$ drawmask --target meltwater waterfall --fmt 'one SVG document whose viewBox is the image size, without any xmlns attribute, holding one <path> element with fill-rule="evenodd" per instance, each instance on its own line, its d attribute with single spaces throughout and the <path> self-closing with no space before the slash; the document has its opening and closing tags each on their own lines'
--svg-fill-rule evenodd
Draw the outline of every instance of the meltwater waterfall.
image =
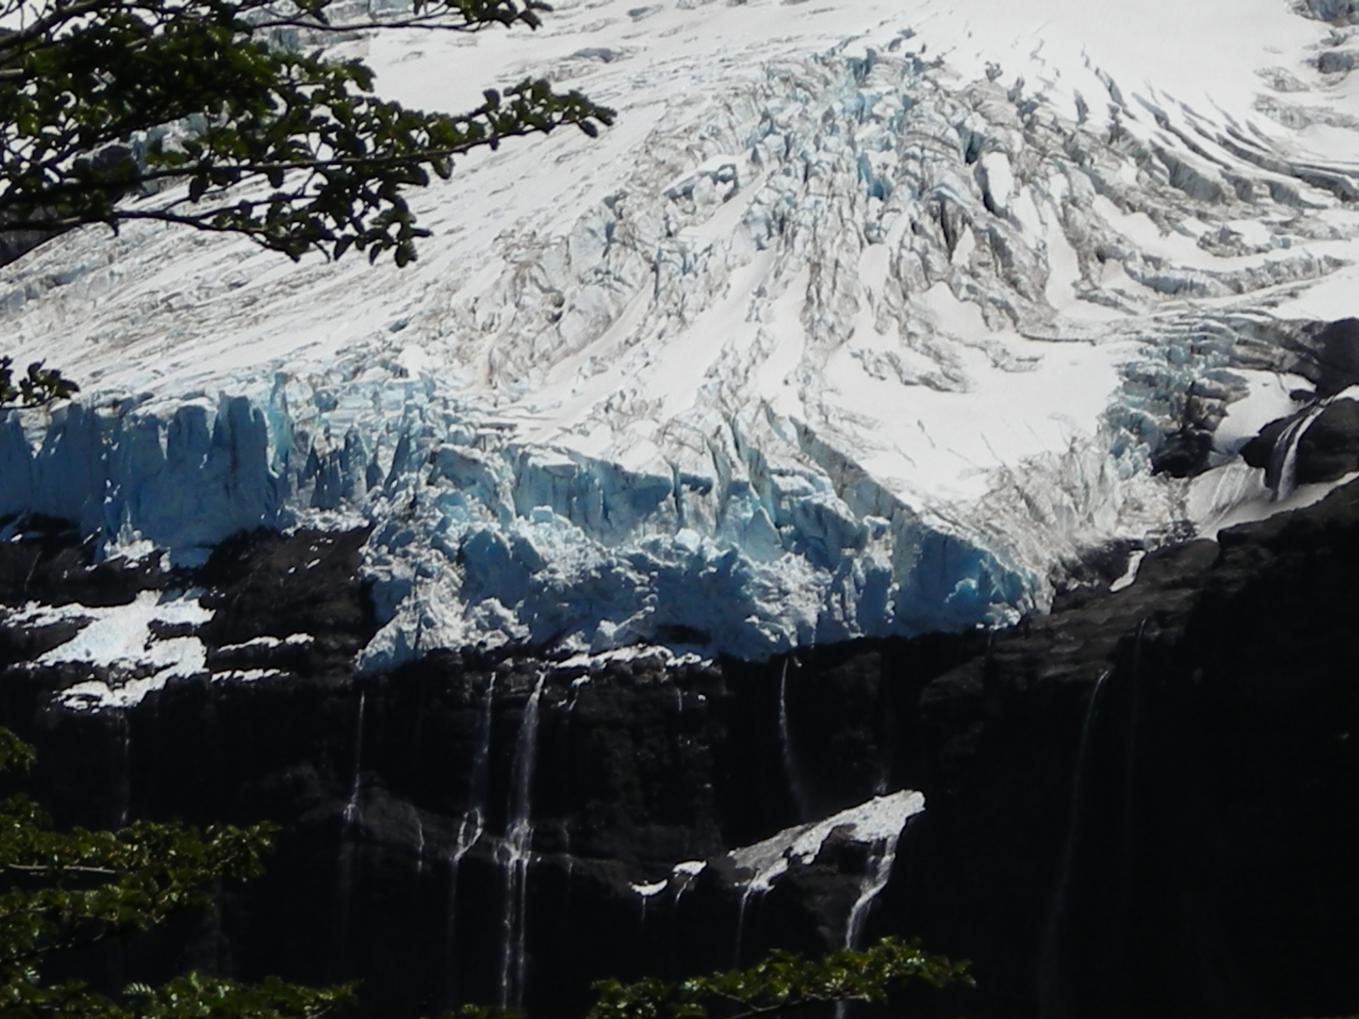
<svg viewBox="0 0 1359 1019">
<path fill-rule="evenodd" d="M 1273 501 L 1281 501 L 1291 495 L 1297 486 L 1297 471 L 1298 447 L 1302 438 L 1314 421 L 1325 411 L 1329 401 L 1324 400 L 1317 403 L 1287 425 L 1279 434 L 1271 451 L 1265 477 L 1266 485 L 1273 489 Z"/>
<path fill-rule="evenodd" d="M 448 956 L 447 960 L 448 984 L 450 995 L 455 986 L 457 951 L 456 924 L 458 883 L 463 859 L 481 839 L 485 828 L 485 807 L 489 794 L 489 765 L 493 714 L 497 673 L 493 669 L 489 676 L 478 716 L 475 749 L 469 780 L 470 805 L 459 818 L 453 847 L 449 855 L 448 893 L 445 922 L 445 940 Z"/>
<path fill-rule="evenodd" d="M 846 922 L 845 948 L 861 948 L 863 928 L 873 902 L 887 885 L 896 858 L 899 841 L 906 828 L 875 843 L 870 848 L 860 892 L 852 906 Z"/>
<path fill-rule="evenodd" d="M 786 777 L 799 821 L 807 820 L 809 815 L 807 798 L 795 755 L 788 717 L 787 694 L 788 668 L 790 660 L 796 661 L 790 655 L 783 660 L 778 689 L 778 723 L 782 761 Z"/>
<path fill-rule="evenodd" d="M 1061 1019 L 1069 1014 L 1068 989 L 1065 985 L 1066 975 L 1063 971 L 1062 952 L 1068 926 L 1068 911 L 1081 816 L 1086 802 L 1093 747 L 1092 734 L 1100 716 L 1104 689 L 1112 673 L 1112 669 L 1104 669 L 1092 688 L 1081 727 L 1075 760 L 1075 770 L 1067 816 L 1068 820 L 1058 871 L 1057 883 L 1045 927 L 1039 955 L 1038 990 L 1039 1014 L 1045 1019 Z"/>
<path fill-rule="evenodd" d="M 747 915 L 753 900 L 755 902 L 767 892 L 767 887 L 760 886 L 752 881 L 745 886 L 739 899 L 734 939 L 733 967 L 739 967 L 742 963 Z"/>
<path fill-rule="evenodd" d="M 1338 955 L 1358 903 L 1347 817 L 1330 809 L 1353 789 L 1352 585 L 1359 487 L 1266 523 L 1236 528 L 1230 541 L 1149 550 L 1135 581 L 1112 593 L 1093 586 L 1064 598 L 1054 612 L 996 632 L 799 649 L 796 662 L 678 661 L 659 655 L 578 660 L 435 655 L 394 673 L 360 674 L 336 651 L 349 624 L 278 618 L 273 580 L 260 626 L 314 635 L 308 640 L 261 639 L 241 623 L 203 632 L 210 662 L 225 658 L 235 672 L 171 683 L 122 715 L 49 706 L 44 699 L 89 671 L 31 664 L 58 630 L 46 622 L 0 630 L 0 651 L 27 657 L 0 684 L 4 721 L 39 745 L 38 793 L 62 823 L 98 825 L 117 819 L 279 818 L 286 826 L 265 877 L 225 901 L 217 929 L 185 948 L 250 980 L 268 972 L 363 982 L 363 1019 L 409 1019 L 476 1001 L 585 1014 L 592 979 L 687 976 L 752 963 L 777 947 L 814 955 L 890 933 L 975 961 L 979 1019 L 1140 1019 L 1226 1015 L 1243 988 L 1234 972 L 1269 982 L 1294 1015 L 1339 1014 L 1353 981 Z M 1325 959 L 1327 980 L 1297 978 L 1303 954 L 1230 911 L 1259 903 L 1307 935 L 1305 953 Z M 311 537 L 264 545 L 279 577 L 315 558 Z M 1217 984 L 1198 984 L 1197 959 L 1255 960 L 1269 951 L 1289 965 L 1217 972 Z M 0 584 L 31 569 L 22 543 L 0 542 Z M 251 595 L 220 581 L 204 601 L 239 606 Z M 241 681 L 239 671 L 287 666 L 299 675 Z M 809 817 L 795 815 L 793 786 L 805 789 Z M 1309 446 L 1302 445 L 1296 477 L 1307 479 Z"/>
<path fill-rule="evenodd" d="M 844 941 L 844 947 L 852 949 L 862 948 L 863 929 L 873 902 L 887 886 L 896 859 L 899 842 L 912 820 L 909 816 L 901 829 L 874 842 L 869 849 L 859 893 L 855 900 L 847 917 Z M 838 1019 L 845 1019 L 849 1006 L 847 1002 L 839 1002 L 834 1013 Z"/>
<path fill-rule="evenodd" d="M 350 831 L 359 818 L 360 812 L 360 800 L 362 789 L 362 772 L 364 733 L 366 710 L 366 691 L 361 691 L 359 695 L 356 716 L 354 747 L 354 769 L 350 795 L 343 814 L 346 833 Z"/>
<path fill-rule="evenodd" d="M 366 714 L 366 691 L 360 690 L 357 702 L 353 746 L 353 772 L 349 796 L 342 815 L 342 826 L 338 865 L 338 885 L 337 890 L 339 923 L 337 928 L 338 948 L 341 959 L 347 954 L 353 905 L 355 858 L 356 853 L 355 836 L 361 816 L 362 776 Z"/>
<path fill-rule="evenodd" d="M 522 1008 L 527 964 L 526 955 L 527 880 L 532 854 L 531 794 L 536 754 L 540 704 L 548 671 L 540 668 L 536 682 L 526 702 L 514 752 L 511 780 L 511 799 L 506 833 L 497 854 L 497 861 L 503 869 L 505 885 L 500 995 L 502 1007 L 518 1010 Z"/>
</svg>

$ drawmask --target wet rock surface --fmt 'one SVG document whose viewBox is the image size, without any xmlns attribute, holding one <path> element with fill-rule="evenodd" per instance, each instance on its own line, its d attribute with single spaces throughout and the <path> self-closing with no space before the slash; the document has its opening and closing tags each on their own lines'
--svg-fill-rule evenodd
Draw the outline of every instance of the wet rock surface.
<svg viewBox="0 0 1359 1019">
<path fill-rule="evenodd" d="M 1298 472 L 1300 478 L 1312 481 L 1327 481 L 1334 480 L 1359 469 L 1359 402 L 1352 399 L 1342 399 L 1329 404 L 1301 437 L 1298 444 Z"/>
<path fill-rule="evenodd" d="M 1241 455 L 1250 466 L 1265 469 L 1267 484 L 1276 489 L 1287 460 L 1295 484 L 1335 481 L 1359 469 L 1359 401 L 1342 397 L 1321 405 L 1313 404 L 1289 417 L 1270 422 L 1252 439 L 1242 447 Z"/>
<path fill-rule="evenodd" d="M 763 662 L 677 662 L 662 655 L 588 662 L 438 653 L 385 674 L 357 675 L 346 663 L 372 625 L 352 555 L 362 534 L 243 537 L 192 578 L 214 618 L 195 629 L 209 650 L 202 673 L 172 678 L 128 711 L 76 711 L 53 698 L 78 668 L 35 664 L 59 633 L 7 628 L 0 717 L 40 745 L 39 785 L 61 821 L 111 825 L 133 817 L 278 822 L 286 825 L 266 878 L 224 894 L 218 916 L 130 949 L 118 973 L 192 964 L 253 977 L 270 971 L 312 981 L 362 977 L 368 1014 L 411 1017 L 453 1000 L 498 1001 L 507 966 L 529 1012 L 570 1014 L 597 976 L 675 975 L 748 961 L 775 944 L 814 952 L 840 944 L 880 845 L 835 832 L 759 894 L 729 852 L 903 788 L 924 791 L 925 812 L 906 820 L 887 885 L 867 911 L 862 935 L 919 934 L 935 949 L 973 958 L 983 987 L 964 1007 L 982 1016 L 1286 1016 L 1347 1013 L 1359 1004 L 1350 930 L 1359 905 L 1359 822 L 1347 807 L 1359 790 L 1359 646 L 1352 640 L 1352 565 L 1359 556 L 1359 487 L 1349 485 L 1313 507 L 1146 556 L 1135 583 L 1115 594 L 1095 585 L 1062 593 L 1053 612 L 999 632 L 837 644 Z M 153 578 L 144 568 L 82 565 L 69 539 L 56 534 L 0 545 L 0 555 L 32 567 L 27 589 L 2 570 L 7 619 L 35 591 L 92 590 L 131 600 Z M 248 682 L 230 677 L 245 666 L 277 670 Z"/>
</svg>

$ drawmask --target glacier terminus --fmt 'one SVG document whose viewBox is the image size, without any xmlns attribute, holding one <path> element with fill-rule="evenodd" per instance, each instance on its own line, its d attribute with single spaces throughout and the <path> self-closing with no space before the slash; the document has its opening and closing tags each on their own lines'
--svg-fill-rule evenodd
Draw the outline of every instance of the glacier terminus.
<svg viewBox="0 0 1359 1019">
<path fill-rule="evenodd" d="M 619 108 L 619 123 L 598 141 L 561 136 L 476 157 L 414 200 L 432 236 L 408 270 L 308 259 L 294 266 L 239 241 L 141 225 L 63 236 L 0 271 L 0 316 L 14 352 L 79 369 L 80 401 L 0 417 L 0 518 L 36 514 L 78 521 L 106 554 L 197 564 L 225 537 L 249 528 L 370 528 L 361 557 L 382 625 L 361 655 L 364 668 L 385 669 L 435 649 L 529 647 L 568 657 L 646 648 L 757 659 L 811 644 L 1007 623 L 1046 606 L 1094 549 L 1145 550 L 1316 500 L 1337 483 L 1295 484 L 1284 463 L 1312 419 L 1359 379 L 1325 377 L 1325 330 L 1354 313 L 1359 274 L 1359 75 L 1351 75 L 1359 30 L 1321 0 L 1297 8 L 1279 0 L 1027 3 L 563 0 L 535 36 L 353 38 L 340 49 L 375 66 L 380 88 L 413 106 L 458 108 L 478 88 L 537 68 Z M 1265 424 L 1300 414 L 1271 473 L 1237 455 Z"/>
</svg>

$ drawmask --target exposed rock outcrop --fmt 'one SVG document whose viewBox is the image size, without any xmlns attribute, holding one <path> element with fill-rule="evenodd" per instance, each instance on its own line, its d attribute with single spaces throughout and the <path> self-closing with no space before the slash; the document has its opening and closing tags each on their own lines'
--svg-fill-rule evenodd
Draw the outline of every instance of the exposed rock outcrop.
<svg viewBox="0 0 1359 1019">
<path fill-rule="evenodd" d="M 1091 587 L 1062 594 L 1054 612 L 997 633 L 847 643 L 760 663 L 679 661 L 664 655 L 553 662 L 526 656 L 430 655 L 389 674 L 355 677 L 347 661 L 371 624 L 351 569 L 362 534 L 245 538 L 194 576 L 158 574 L 155 585 L 209 584 L 197 597 L 216 614 L 194 630 L 207 647 L 201 672 L 172 678 L 125 713 L 62 707 L 59 689 L 85 677 L 42 658 L 66 630 L 26 626 L 17 605 L 77 592 L 133 603 L 151 580 L 145 567 L 79 566 L 80 552 L 58 535 L 0 544 L 7 622 L 0 719 L 36 739 L 44 755 L 41 782 L 62 819 L 111 824 L 134 816 L 279 821 L 287 825 L 268 878 L 226 896 L 216 921 L 133 951 L 125 967 L 182 959 L 252 976 L 275 969 L 306 980 L 364 977 L 371 1014 L 412 1015 L 452 999 L 499 1000 L 507 971 L 530 1012 L 580 1007 L 592 977 L 723 968 L 779 943 L 815 952 L 844 942 L 853 912 L 883 865 L 891 877 L 857 917 L 861 935 L 920 934 L 935 948 L 975 958 L 982 989 L 967 1010 L 981 1016 L 1279 1016 L 1340 1013 L 1359 1004 L 1348 930 L 1359 905 L 1359 822 L 1344 807 L 1359 789 L 1359 646 L 1351 639 L 1352 565 L 1359 553 L 1359 487 L 1347 486 L 1316 506 L 1145 557 L 1135 583 L 1115 593 Z M 889 841 L 866 821 L 884 793 L 921 790 L 925 807 Z M 745 849 L 771 838 L 794 854 L 767 883 Z M 807 829 L 842 810 L 848 820 Z"/>
</svg>

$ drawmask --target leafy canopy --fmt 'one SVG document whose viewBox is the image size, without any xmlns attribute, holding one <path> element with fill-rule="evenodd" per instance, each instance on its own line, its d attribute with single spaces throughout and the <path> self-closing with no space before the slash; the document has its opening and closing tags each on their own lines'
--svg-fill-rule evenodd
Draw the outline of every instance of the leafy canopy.
<svg viewBox="0 0 1359 1019">
<path fill-rule="evenodd" d="M 43 811 L 22 794 L 0 801 L 0 1014 L 10 1019 L 61 1016 L 102 1019 L 320 1019 L 351 1000 L 350 988 L 310 989 L 272 978 L 251 985 L 189 973 L 157 986 L 133 983 L 114 996 L 99 993 L 78 980 L 46 978 L 47 968 L 69 952 L 151 928 L 182 908 L 208 906 L 216 883 L 258 875 L 273 830 L 267 826 L 235 827 L 215 824 L 202 831 L 179 826 L 137 822 L 118 831 L 55 831 Z M 0 728 L 0 772 L 24 771 L 33 763 L 33 751 L 9 731 Z"/>
<path fill-rule="evenodd" d="M 815 961 L 787 951 L 775 951 L 753 967 L 671 982 L 650 978 L 628 984 L 608 980 L 596 985 L 599 998 L 586 1019 L 751 1019 L 785 1013 L 812 1006 L 853 1002 L 886 1004 L 892 991 L 914 983 L 937 989 L 974 986 L 968 963 L 924 952 L 918 943 L 886 938 L 863 950 L 841 949 Z"/>
<path fill-rule="evenodd" d="M 12 359 L 8 356 L 0 356 L 0 407 L 17 402 L 25 406 L 35 406 L 72 395 L 80 388 L 73 382 L 63 377 L 62 372 L 56 369 L 46 369 L 41 361 L 31 363 L 26 371 L 15 383 L 12 367 Z"/>
<path fill-rule="evenodd" d="M 374 73 L 360 61 L 328 58 L 321 47 L 355 32 L 395 30 L 473 32 L 490 27 L 538 27 L 549 6 L 539 0 L 418 0 L 400 12 L 335 17 L 333 0 L 0 0 L 0 71 L 0 232 L 54 234 L 85 224 L 152 220 L 241 235 L 296 259 L 312 249 L 336 258 L 353 246 L 375 259 L 388 250 L 402 266 L 414 258 L 419 229 L 403 193 L 451 173 L 456 158 L 477 148 L 571 124 L 593 136 L 614 114 L 575 91 L 559 93 L 543 80 L 526 80 L 503 93 L 487 89 L 480 107 L 458 116 L 417 112 L 374 95 Z"/>
<path fill-rule="evenodd" d="M 628 983 L 608 979 L 594 984 L 597 999 L 585 1019 L 769 1019 L 811 1007 L 856 1003 L 887 1005 L 892 992 L 917 983 L 936 990 L 975 987 L 969 963 L 925 952 L 917 942 L 886 937 L 865 950 L 839 949 L 818 960 L 785 951 L 775 951 L 749 969 L 725 971 L 674 981 L 651 977 Z M 515 1013 L 491 1006 L 465 1005 L 457 1013 L 445 1013 L 442 1019 L 515 1019 Z"/>
</svg>

